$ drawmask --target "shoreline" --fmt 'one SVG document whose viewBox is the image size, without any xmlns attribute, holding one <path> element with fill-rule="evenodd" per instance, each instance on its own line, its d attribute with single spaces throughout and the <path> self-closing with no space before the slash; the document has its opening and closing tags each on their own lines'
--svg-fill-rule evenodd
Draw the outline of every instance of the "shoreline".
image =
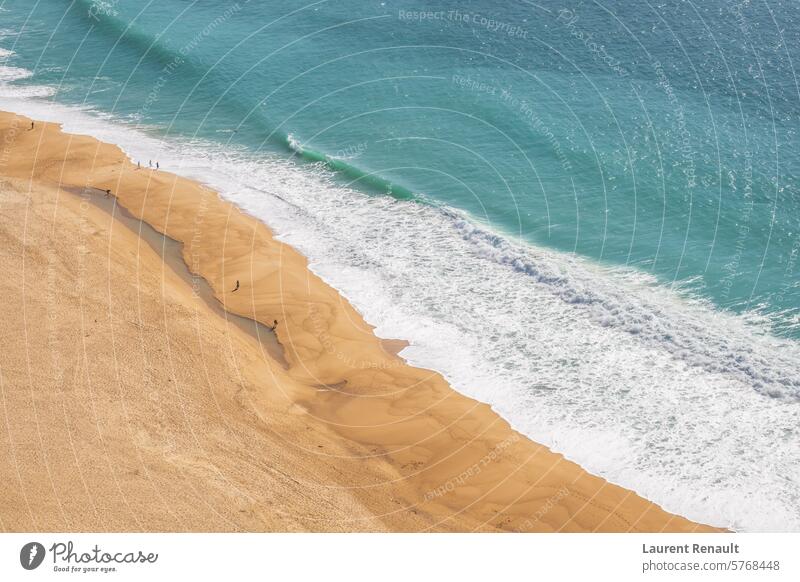
<svg viewBox="0 0 800 582">
<path fill-rule="evenodd" d="M 578 465 L 517 433 L 487 405 L 455 392 L 438 373 L 410 366 L 396 354 L 405 346 L 403 340 L 381 340 L 348 301 L 309 270 L 306 259 L 291 247 L 274 239 L 270 229 L 205 187 L 163 171 L 138 170 L 118 147 L 84 136 L 64 134 L 56 123 L 37 123 L 34 132 L 24 132 L 29 118 L 0 113 L 0 123 L 5 139 L 15 119 L 23 129 L 11 138 L 11 153 L 0 167 L 2 175 L 52 189 L 87 188 L 109 189 L 130 215 L 181 246 L 183 262 L 193 279 L 202 277 L 225 312 L 268 326 L 277 319 L 276 337 L 282 346 L 288 366 L 284 373 L 271 366 L 275 386 L 294 413 L 336 434 L 347 446 L 354 445 L 368 452 L 361 464 L 379 464 L 392 475 L 373 488 L 401 491 L 403 514 L 423 515 L 430 530 L 591 531 L 708 531 L 712 529 L 670 514 L 638 495 L 585 472 Z M 260 349 L 261 358 L 273 359 L 268 350 Z M 236 293 L 230 292 L 238 279 L 242 284 Z"/>
</svg>

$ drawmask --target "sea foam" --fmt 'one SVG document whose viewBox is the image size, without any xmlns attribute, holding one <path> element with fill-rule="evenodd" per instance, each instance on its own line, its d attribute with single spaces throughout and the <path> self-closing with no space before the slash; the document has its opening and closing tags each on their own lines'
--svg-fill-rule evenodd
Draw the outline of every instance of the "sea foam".
<svg viewBox="0 0 800 582">
<path fill-rule="evenodd" d="M 9 66 L 0 66 L 0 82 L 6 83 L 31 77 L 33 73 L 27 69 L 19 67 Z"/>
<path fill-rule="evenodd" d="M 28 69 L 21 67 L 12 66 L 8 64 L 11 59 L 16 53 L 12 50 L 0 47 L 0 68 L 0 97 L 15 98 L 23 98 L 46 97 L 53 95 L 56 91 L 51 87 L 47 86 L 20 84 L 14 82 L 31 78 L 34 73 Z"/>
</svg>

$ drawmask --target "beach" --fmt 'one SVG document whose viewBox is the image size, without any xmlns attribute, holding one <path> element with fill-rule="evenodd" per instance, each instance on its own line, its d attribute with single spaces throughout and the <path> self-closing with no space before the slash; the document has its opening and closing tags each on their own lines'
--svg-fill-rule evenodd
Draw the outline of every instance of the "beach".
<svg viewBox="0 0 800 582">
<path fill-rule="evenodd" d="M 0 444 L 5 494 L 0 502 L 0 526 L 6 531 L 589 531 L 684 532 L 712 530 L 666 511 L 633 492 L 610 483 L 518 433 L 488 406 L 455 392 L 437 372 L 410 366 L 397 355 L 405 339 L 382 340 L 349 302 L 312 272 L 300 252 L 274 238 L 269 228 L 199 183 L 131 162 L 120 149 L 89 137 L 62 133 L 58 126 L 11 114 L 0 114 L 0 194 L 2 203 L 3 343 L 0 365 L 4 427 Z"/>
</svg>

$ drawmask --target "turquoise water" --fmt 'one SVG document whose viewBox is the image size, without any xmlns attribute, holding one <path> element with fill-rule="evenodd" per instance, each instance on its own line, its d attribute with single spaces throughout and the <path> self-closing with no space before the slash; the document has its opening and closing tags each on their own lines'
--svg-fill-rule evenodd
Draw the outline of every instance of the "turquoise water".
<svg viewBox="0 0 800 582">
<path fill-rule="evenodd" d="M 490 403 L 516 427 L 594 470 L 693 518 L 742 529 L 798 529 L 800 425 L 800 283 L 797 275 L 800 246 L 799 148 L 800 90 L 794 68 L 800 61 L 800 6 L 795 2 L 526 2 L 323 2 L 226 1 L 0 0 L 0 105 L 61 120 L 120 144 L 133 156 L 202 179 L 266 222 L 310 257 L 316 270 L 351 299 L 383 335 L 411 339 L 407 359 L 444 372 L 458 389 Z"/>
</svg>

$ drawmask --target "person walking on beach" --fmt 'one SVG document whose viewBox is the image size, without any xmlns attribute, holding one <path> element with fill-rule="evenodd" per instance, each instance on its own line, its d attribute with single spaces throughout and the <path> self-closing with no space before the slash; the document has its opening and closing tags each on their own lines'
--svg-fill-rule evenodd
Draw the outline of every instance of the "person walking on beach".
<svg viewBox="0 0 800 582">
<path fill-rule="evenodd" d="M 31 125 L 29 131 L 35 130 L 34 129 L 35 125 L 34 121 L 31 121 Z"/>
<path fill-rule="evenodd" d="M 159 170 L 160 166 L 159 167 L 159 162 L 156 162 L 156 169 Z"/>
<path fill-rule="evenodd" d="M 137 169 L 141 169 L 141 164 L 138 160 L 137 163 Z"/>
<path fill-rule="evenodd" d="M 275 331 L 277 327 L 278 323 L 278 321 L 276 320 L 274 320 L 274 324 L 272 325 L 270 329 L 273 331 Z"/>
<path fill-rule="evenodd" d="M 148 164 L 151 169 L 152 167 L 152 160 L 149 160 Z"/>
<path fill-rule="evenodd" d="M 240 283 L 239 280 L 236 280 L 235 288 L 234 288 L 232 292 L 236 292 L 239 288 L 240 287 Z"/>
</svg>

